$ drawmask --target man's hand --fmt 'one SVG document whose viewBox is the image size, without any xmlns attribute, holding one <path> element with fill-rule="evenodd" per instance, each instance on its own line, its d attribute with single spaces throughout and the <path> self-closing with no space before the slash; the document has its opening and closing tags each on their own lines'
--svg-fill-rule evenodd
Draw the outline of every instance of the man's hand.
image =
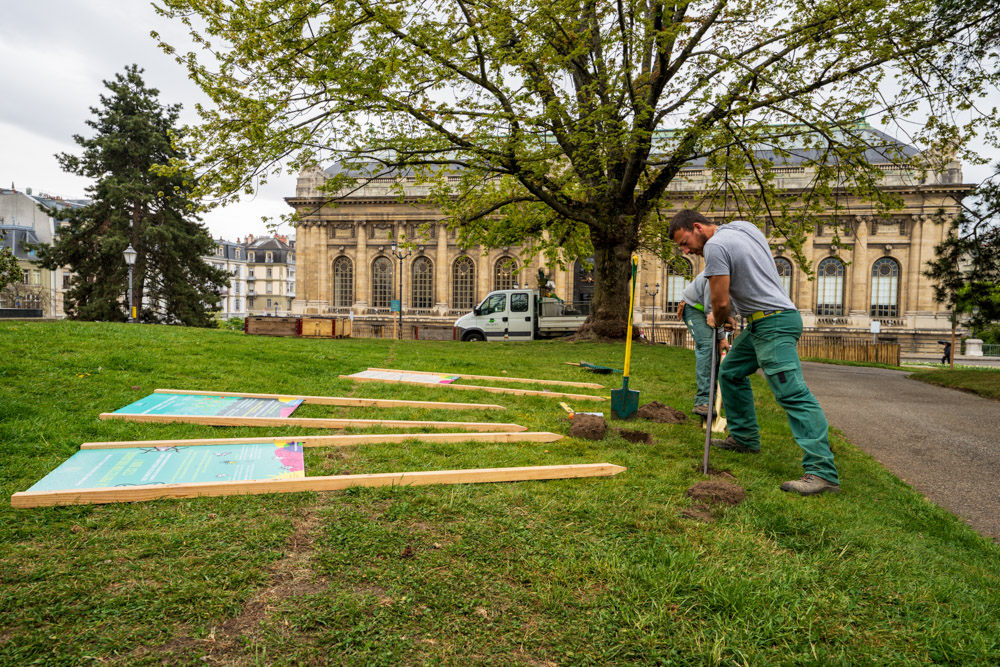
<svg viewBox="0 0 1000 667">
<path fill-rule="evenodd" d="M 678 321 L 683 321 L 683 316 L 684 308 L 686 304 L 683 300 L 678 302 L 677 311 L 677 317 Z"/>
</svg>

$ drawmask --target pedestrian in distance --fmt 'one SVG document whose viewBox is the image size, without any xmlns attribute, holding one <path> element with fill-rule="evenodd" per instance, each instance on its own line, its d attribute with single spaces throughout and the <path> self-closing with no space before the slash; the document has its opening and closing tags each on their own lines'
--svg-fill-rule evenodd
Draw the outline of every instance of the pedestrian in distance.
<svg viewBox="0 0 1000 667">
<path fill-rule="evenodd" d="M 839 479 L 828 437 L 828 423 L 819 404 L 803 380 L 796 344 L 802 331 L 802 317 L 784 290 L 765 236 L 755 225 L 746 221 L 736 221 L 717 226 L 695 210 L 685 209 L 673 216 L 668 235 L 685 253 L 704 256 L 712 310 L 706 321 L 711 328 L 720 325 L 731 331 L 735 326 L 734 312 L 744 315 L 749 323 L 735 340 L 720 367 L 719 379 L 730 435 L 724 439 L 713 440 L 711 444 L 720 449 L 751 454 L 760 453 L 761 443 L 749 377 L 762 368 L 772 393 L 786 413 L 794 439 L 804 452 L 802 462 L 805 473 L 801 479 L 784 482 L 780 489 L 806 495 L 840 491 Z"/>
<path fill-rule="evenodd" d="M 942 364 L 946 364 L 950 363 L 951 359 L 951 354 L 952 346 L 949 341 L 939 340 L 938 343 L 943 346 L 943 355 L 941 361 Z"/>
<path fill-rule="evenodd" d="M 695 356 L 696 392 L 692 413 L 709 419 L 711 398 L 709 394 L 712 359 L 713 329 L 707 324 L 707 318 L 711 311 L 711 304 L 708 279 L 703 273 L 699 273 L 684 289 L 677 307 L 677 318 L 684 322 L 695 343 Z M 724 348 L 728 346 L 728 342 L 724 341 L 720 345 Z"/>
</svg>

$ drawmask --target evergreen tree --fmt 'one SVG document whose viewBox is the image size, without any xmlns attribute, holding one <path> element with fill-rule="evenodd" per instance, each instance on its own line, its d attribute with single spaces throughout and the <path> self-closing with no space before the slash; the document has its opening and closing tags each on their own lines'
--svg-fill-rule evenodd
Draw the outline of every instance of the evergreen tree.
<svg viewBox="0 0 1000 667">
<path fill-rule="evenodd" d="M 1000 182 L 1000 164 L 995 175 L 971 193 L 960 215 L 948 222 L 950 226 L 948 236 L 935 247 L 936 258 L 928 263 L 924 275 L 934 281 L 935 300 L 948 306 L 952 313 L 953 328 L 958 323 L 957 315 L 961 313 L 975 313 L 969 323 L 973 330 L 980 330 L 1000 320 Z"/>
<path fill-rule="evenodd" d="M 95 117 L 86 123 L 96 131 L 92 138 L 73 137 L 83 150 L 82 155 L 60 154 L 56 156 L 65 171 L 95 179 L 87 192 L 93 203 L 83 208 L 51 212 L 64 221 L 54 245 L 38 249 L 42 263 L 49 268 L 68 265 L 75 275 L 66 296 L 66 313 L 76 320 L 126 321 L 128 272 L 123 253 L 130 243 L 137 253 L 133 276 L 133 300 L 140 321 L 211 326 L 210 312 L 219 301 L 219 290 L 226 282 L 226 275 L 201 259 L 216 246 L 196 212 L 197 205 L 190 197 L 196 181 L 186 172 L 174 170 L 169 173 L 157 167 L 188 158 L 174 143 L 180 105 L 164 106 L 158 99 L 159 91 L 145 86 L 140 68 L 133 64 L 104 84 L 111 94 L 100 96 L 101 108 L 90 108 Z"/>
</svg>

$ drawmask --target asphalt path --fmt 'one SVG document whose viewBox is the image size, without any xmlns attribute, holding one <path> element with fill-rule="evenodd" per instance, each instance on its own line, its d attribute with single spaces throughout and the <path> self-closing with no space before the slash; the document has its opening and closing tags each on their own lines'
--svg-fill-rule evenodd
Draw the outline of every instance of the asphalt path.
<svg viewBox="0 0 1000 667">
<path fill-rule="evenodd" d="M 923 495 L 957 515 L 982 534 L 1000 541 L 1000 403 L 965 392 L 936 386 L 910 379 L 906 371 L 803 362 L 805 380 L 819 401 L 830 423 L 850 440 Z M 845 493 L 850 491 L 850 481 L 842 478 Z"/>
</svg>

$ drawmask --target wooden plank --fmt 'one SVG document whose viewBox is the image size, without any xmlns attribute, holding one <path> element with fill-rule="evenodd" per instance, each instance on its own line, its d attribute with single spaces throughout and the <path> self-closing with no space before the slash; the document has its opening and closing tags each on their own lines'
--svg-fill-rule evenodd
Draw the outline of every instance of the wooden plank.
<svg viewBox="0 0 1000 667">
<path fill-rule="evenodd" d="M 564 437 L 552 432 L 525 432 L 432 433 L 368 434 L 316 436 L 312 435 L 294 435 L 277 437 L 188 439 L 184 440 L 153 440 L 94 442 L 81 444 L 80 449 L 113 449 L 118 448 L 200 446 L 226 444 L 251 444 L 265 442 L 300 442 L 305 447 L 325 447 L 348 446 L 372 443 L 398 443 L 412 440 L 422 442 L 553 442 Z"/>
<path fill-rule="evenodd" d="M 461 429 L 476 431 L 527 431 L 526 427 L 508 423 L 460 422 L 397 420 L 359 419 L 305 418 L 293 418 L 235 417 L 196 415 L 165 415 L 143 414 L 100 413 L 99 417 L 103 420 L 117 420 L 160 423 L 189 423 L 218 426 L 297 426 L 311 428 L 341 429 L 351 427 L 381 426 L 392 427 L 418 427 L 422 426 Z"/>
<path fill-rule="evenodd" d="M 388 473 L 308 477 L 291 479 L 229 482 L 218 482 L 27 492 L 14 493 L 11 498 L 11 505 L 16 508 L 25 508 L 60 505 L 97 504 L 146 501 L 168 498 L 192 498 L 250 494 L 285 493 L 309 491 L 333 491 L 355 487 L 416 486 L 439 484 L 461 484 L 524 481 L 614 476 L 627 468 L 608 463 L 595 463 L 530 467 Z"/>
<path fill-rule="evenodd" d="M 507 410 L 504 406 L 492 404 L 466 403 L 360 398 L 313 396 L 269 394 L 257 393 L 209 391 L 169 389 L 155 389 L 153 393 L 255 398 L 266 399 L 302 399 L 304 403 L 310 404 L 361 407 L 402 407 L 458 410 L 467 409 L 490 409 Z"/>
<path fill-rule="evenodd" d="M 529 383 L 553 385 L 561 385 L 588 388 L 605 389 L 604 385 L 598 383 L 540 379 L 505 377 L 507 376 L 496 376 L 474 375 L 457 373 L 407 370 L 376 368 L 368 368 L 367 370 L 372 371 L 400 373 L 411 373 L 425 375 L 442 375 L 457 376 L 464 379 L 477 379 L 484 380 L 505 381 L 515 383 Z"/>
<path fill-rule="evenodd" d="M 431 384 L 401 380 L 393 380 L 357 377 L 349 375 L 339 375 L 343 379 L 349 379 L 360 382 L 373 382 L 417 384 L 428 387 L 440 387 L 464 390 L 479 390 L 496 393 L 506 393 L 518 395 L 534 395 L 557 398 L 568 398 L 582 400 L 605 401 L 608 397 L 536 390 L 529 390 L 471 385 L 441 384 Z"/>
</svg>

